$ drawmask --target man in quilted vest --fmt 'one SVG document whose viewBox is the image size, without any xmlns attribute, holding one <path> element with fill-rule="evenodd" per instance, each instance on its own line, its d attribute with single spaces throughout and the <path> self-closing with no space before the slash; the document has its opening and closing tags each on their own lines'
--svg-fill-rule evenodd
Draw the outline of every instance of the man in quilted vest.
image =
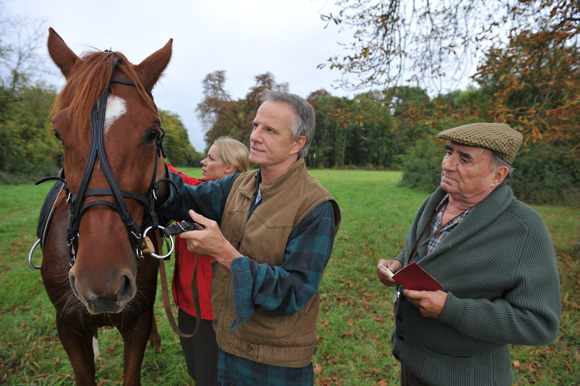
<svg viewBox="0 0 580 386">
<path fill-rule="evenodd" d="M 522 142 L 522 134 L 503 123 L 474 123 L 443 131 L 437 136 L 448 141 L 442 163 L 440 187 L 423 203 L 406 237 L 404 250 L 394 260 L 380 260 L 377 269 L 381 282 L 389 287 L 398 285 L 381 267 L 386 267 L 395 273 L 414 261 L 444 286 L 440 291 L 423 291 L 398 288 L 395 309 L 395 329 L 392 335 L 393 355 L 402 363 L 401 386 L 438 385 L 446 386 L 491 385 L 512 385 L 510 344 L 541 345 L 550 343 L 558 333 L 560 318 L 560 285 L 555 252 L 543 219 L 532 208 L 516 199 L 507 183 L 512 179 L 512 164 Z"/>
<path fill-rule="evenodd" d="M 170 178 L 179 188 L 160 194 L 157 204 L 165 218 L 198 222 L 204 229 L 180 234 L 187 240 L 189 250 L 215 258 L 211 290 L 214 316 L 213 324 L 219 347 L 218 378 L 222 385 L 312 385 L 314 381 L 312 357 L 316 351 L 316 321 L 319 305 L 319 287 L 322 276 L 331 254 L 335 235 L 341 220 L 339 207 L 328 191 L 309 175 L 303 160 L 314 134 L 315 122 L 314 110 L 308 102 L 294 94 L 268 91 L 254 118 L 250 144 L 250 161 L 260 168 L 193 187 L 185 185 L 178 175 L 160 169 L 160 178 Z"/>
</svg>

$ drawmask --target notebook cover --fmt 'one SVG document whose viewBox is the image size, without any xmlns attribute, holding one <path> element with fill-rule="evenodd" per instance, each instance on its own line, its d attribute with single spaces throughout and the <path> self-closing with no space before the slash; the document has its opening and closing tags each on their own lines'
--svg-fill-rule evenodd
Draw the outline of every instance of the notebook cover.
<svg viewBox="0 0 580 386">
<path fill-rule="evenodd" d="M 421 290 L 436 291 L 444 288 L 441 284 L 424 270 L 416 263 L 412 263 L 398 271 L 398 272 L 394 274 L 393 278 L 406 289 L 413 290 Z"/>
</svg>

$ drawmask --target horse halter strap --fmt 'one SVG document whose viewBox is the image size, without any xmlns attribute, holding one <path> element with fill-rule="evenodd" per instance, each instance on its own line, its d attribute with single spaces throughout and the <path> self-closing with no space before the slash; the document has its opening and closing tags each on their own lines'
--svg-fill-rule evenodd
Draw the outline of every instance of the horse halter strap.
<svg viewBox="0 0 580 386">
<path fill-rule="evenodd" d="M 69 192 L 70 220 L 67 230 L 67 236 L 70 255 L 72 259 L 71 267 L 75 264 L 78 247 L 78 233 L 82 216 L 91 207 L 99 205 L 105 205 L 117 211 L 120 215 L 127 229 L 132 247 L 138 259 L 143 259 L 143 234 L 142 229 L 132 216 L 125 202 L 125 198 L 137 200 L 147 208 L 147 217 L 143 223 L 150 223 L 153 228 L 157 228 L 159 224 L 154 206 L 155 194 L 157 187 L 156 178 L 157 160 L 159 156 L 165 157 L 162 141 L 165 133 L 162 128 L 162 134 L 158 136 L 156 141 L 155 166 L 151 183 L 148 193 L 148 198 L 136 193 L 121 190 L 116 182 L 105 153 L 104 138 L 104 126 L 106 111 L 106 105 L 109 93 L 110 83 L 117 83 L 139 87 L 131 80 L 112 77 L 103 93 L 93 108 L 91 118 L 92 134 L 90 151 L 78 192 L 72 197 Z M 110 188 L 92 189 L 87 189 L 97 158 L 109 184 Z M 114 196 L 116 203 L 104 200 L 97 200 L 84 204 L 86 198 L 92 196 Z M 112 66 L 114 70 L 119 60 L 118 56 L 114 54 Z M 153 98 L 150 92 L 146 90 L 149 95 Z"/>
</svg>

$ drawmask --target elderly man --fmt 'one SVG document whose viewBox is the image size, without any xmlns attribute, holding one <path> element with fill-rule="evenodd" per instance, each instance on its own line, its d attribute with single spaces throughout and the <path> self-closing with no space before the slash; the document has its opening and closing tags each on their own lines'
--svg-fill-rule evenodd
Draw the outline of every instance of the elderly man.
<svg viewBox="0 0 580 386">
<path fill-rule="evenodd" d="M 314 381 L 312 357 L 316 350 L 316 321 L 319 305 L 319 284 L 332 251 L 335 234 L 340 222 L 340 209 L 328 191 L 307 173 L 303 158 L 314 135 L 315 117 L 313 107 L 297 95 L 270 91 L 266 94 L 253 122 L 249 160 L 261 168 L 192 187 L 185 185 L 177 174 L 168 175 L 177 184 L 178 192 L 171 191 L 170 197 L 160 197 L 158 204 L 164 217 L 181 220 L 192 219 L 204 229 L 181 234 L 187 241 L 189 250 L 214 257 L 217 262 L 214 267 L 211 289 L 214 318 L 213 324 L 219 346 L 218 379 L 225 385 L 312 385 Z"/>
<path fill-rule="evenodd" d="M 392 335 L 393 354 L 402 364 L 401 385 L 510 385 L 512 380 L 509 344 L 541 345 L 550 343 L 557 335 L 560 318 L 560 287 L 555 252 L 543 220 L 533 209 L 516 199 L 507 184 L 511 179 L 513 161 L 522 142 L 522 135 L 505 124 L 491 123 L 474 123 L 443 131 L 437 136 L 450 141 L 446 146 L 447 152 L 443 159 L 440 186 L 421 206 L 406 237 L 404 250 L 393 260 L 380 260 L 377 269 L 381 282 L 388 286 L 398 285 L 381 267 L 386 267 L 395 272 L 414 261 L 444 286 L 441 291 L 420 291 L 397 288 L 395 307 L 395 329 Z"/>
</svg>

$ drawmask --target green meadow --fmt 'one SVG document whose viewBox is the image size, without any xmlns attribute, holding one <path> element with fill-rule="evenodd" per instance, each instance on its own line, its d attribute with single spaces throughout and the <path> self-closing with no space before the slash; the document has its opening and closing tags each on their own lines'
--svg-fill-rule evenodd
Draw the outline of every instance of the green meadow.
<svg viewBox="0 0 580 386">
<path fill-rule="evenodd" d="M 335 242 L 333 254 L 321 285 L 321 305 L 318 322 L 319 345 L 314 364 L 318 385 L 398 385 L 400 367 L 391 354 L 390 332 L 393 326 L 392 300 L 393 290 L 385 287 L 377 280 L 376 265 L 379 259 L 393 257 L 401 250 L 404 237 L 418 208 L 428 194 L 398 186 L 402 174 L 398 172 L 324 170 L 312 170 L 312 174 L 331 192 L 341 206 L 343 220 Z M 44 290 L 40 272 L 29 268 L 27 261 L 29 249 L 36 240 L 36 222 L 41 205 L 50 187 L 51 182 L 41 185 L 0 186 L 0 244 L 3 253 L 0 259 L 0 385 L 69 385 L 73 383 L 72 368 L 56 332 L 54 309 Z M 548 346 L 512 346 L 514 385 L 577 385 L 580 378 L 580 267 L 578 245 L 580 234 L 580 207 L 533 206 L 543 217 L 551 234 L 558 256 L 562 289 L 562 322 L 558 338 Z M 158 290 L 155 314 L 162 341 L 162 352 L 157 354 L 151 346 L 147 348 L 142 373 L 142 385 L 194 385 L 187 374 L 178 338 L 170 327 L 163 309 L 160 290 Z M 102 329 L 99 333 L 100 356 L 96 361 L 98 385 L 122 384 L 122 362 L 123 342 L 115 329 Z M 189 168 L 182 171 L 195 176 L 201 176 L 200 169 Z M 43 257 L 37 250 L 32 261 L 39 266 Z M 168 277 L 172 275 L 172 265 L 169 261 Z"/>
</svg>

